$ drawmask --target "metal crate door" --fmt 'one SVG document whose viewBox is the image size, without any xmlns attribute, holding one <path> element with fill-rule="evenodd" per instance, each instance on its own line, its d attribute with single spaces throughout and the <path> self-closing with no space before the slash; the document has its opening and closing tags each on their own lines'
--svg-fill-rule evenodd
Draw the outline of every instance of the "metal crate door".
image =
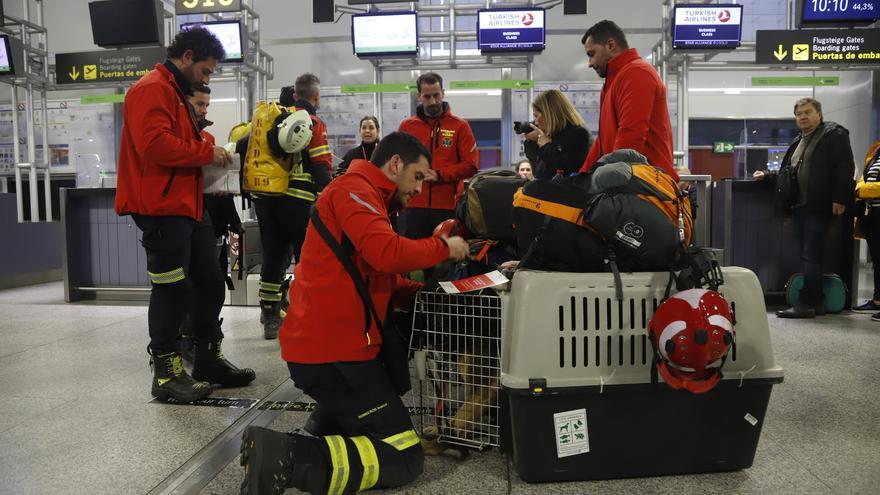
<svg viewBox="0 0 880 495">
<path fill-rule="evenodd" d="M 422 408 L 423 430 L 436 431 L 440 441 L 479 449 L 499 445 L 499 421 L 500 409 L 498 403 L 500 372 L 501 338 L 501 298 L 492 291 L 469 294 L 448 294 L 440 292 L 420 292 L 416 300 L 411 343 L 421 380 L 427 380 L 427 392 L 422 394 L 423 406 L 426 401 L 429 407 Z"/>
</svg>

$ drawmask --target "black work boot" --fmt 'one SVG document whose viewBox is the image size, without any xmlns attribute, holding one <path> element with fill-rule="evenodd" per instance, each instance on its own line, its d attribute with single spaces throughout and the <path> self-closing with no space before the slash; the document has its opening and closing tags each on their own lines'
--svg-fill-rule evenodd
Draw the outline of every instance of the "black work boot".
<svg viewBox="0 0 880 495">
<path fill-rule="evenodd" d="M 221 345 L 223 337 L 221 332 L 219 336 L 198 340 L 195 344 L 195 358 L 193 370 L 193 377 L 200 380 L 225 387 L 241 387 L 247 385 L 255 379 L 255 371 L 249 368 L 240 369 L 224 358 Z"/>
<path fill-rule="evenodd" d="M 243 435 L 240 451 L 240 465 L 245 468 L 245 477 L 242 483 L 240 491 L 241 495 L 256 494 L 283 494 L 286 488 L 290 487 L 294 464 L 294 448 L 296 444 L 296 437 L 264 428 L 253 426 L 248 426 Z"/>
<path fill-rule="evenodd" d="M 323 440 L 284 433 L 261 427 L 250 426 L 244 431 L 241 447 L 240 465 L 245 468 L 245 476 L 240 489 L 240 495 L 259 494 L 282 494 L 286 488 L 294 487 L 314 495 L 327 493 L 328 478 L 326 469 L 321 461 L 322 453 L 315 450 L 309 442 L 323 442 Z"/>
<path fill-rule="evenodd" d="M 207 397 L 213 392 L 209 383 L 198 381 L 185 372 L 183 366 L 181 353 L 172 351 L 165 353 L 157 353 L 151 352 L 150 364 L 153 368 L 152 395 L 157 398 L 164 401 L 170 398 L 182 402 L 192 402 Z"/>
<path fill-rule="evenodd" d="M 263 324 L 264 334 L 264 338 L 267 340 L 277 339 L 278 333 L 283 322 L 280 312 L 279 303 L 271 303 L 263 301 L 261 304 L 261 323 Z"/>
<path fill-rule="evenodd" d="M 289 307 L 289 291 L 292 280 L 292 277 L 286 277 L 282 283 L 281 290 L 281 295 L 282 295 L 279 307 L 279 313 L 282 320 L 286 317 L 286 314 Z"/>
<path fill-rule="evenodd" d="M 193 338 L 191 334 L 187 334 L 181 333 L 179 341 L 180 345 L 180 350 L 183 360 L 191 365 L 194 363 L 194 342 Z"/>
</svg>

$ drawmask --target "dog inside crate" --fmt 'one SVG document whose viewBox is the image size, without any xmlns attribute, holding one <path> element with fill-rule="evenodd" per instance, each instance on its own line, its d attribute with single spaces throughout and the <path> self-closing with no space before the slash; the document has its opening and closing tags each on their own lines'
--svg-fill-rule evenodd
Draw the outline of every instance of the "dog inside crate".
<svg viewBox="0 0 880 495">
<path fill-rule="evenodd" d="M 427 454 L 436 454 L 446 449 L 439 443 L 449 443 L 471 447 L 484 448 L 498 445 L 498 399 L 500 368 L 500 299 L 491 290 L 467 294 L 448 294 L 437 292 L 426 292 L 421 294 L 416 310 L 413 337 L 418 340 L 413 347 L 423 350 L 426 357 L 426 372 L 431 413 L 426 414 L 423 436 L 428 441 L 424 446 Z"/>
</svg>

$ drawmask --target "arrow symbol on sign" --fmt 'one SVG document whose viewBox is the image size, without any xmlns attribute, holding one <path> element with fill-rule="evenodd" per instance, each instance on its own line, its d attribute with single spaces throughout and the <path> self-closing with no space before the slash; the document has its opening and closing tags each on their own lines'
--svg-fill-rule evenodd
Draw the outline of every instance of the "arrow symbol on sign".
<svg viewBox="0 0 880 495">
<path fill-rule="evenodd" d="M 734 145 L 731 143 L 726 143 L 723 145 L 725 153 L 726 152 L 730 152 L 734 150 Z"/>
<path fill-rule="evenodd" d="M 77 70 L 76 66 L 74 66 L 69 73 L 69 75 L 71 78 L 71 79 L 75 81 L 79 77 L 80 73 Z"/>
<path fill-rule="evenodd" d="M 787 55 L 788 54 L 783 45 L 779 43 L 777 50 L 773 52 L 776 58 L 780 61 L 784 59 Z"/>
</svg>

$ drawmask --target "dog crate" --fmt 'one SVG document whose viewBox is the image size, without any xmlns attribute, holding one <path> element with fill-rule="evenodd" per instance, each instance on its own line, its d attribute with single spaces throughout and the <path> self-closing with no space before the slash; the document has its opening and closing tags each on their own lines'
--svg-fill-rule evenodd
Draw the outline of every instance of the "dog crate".
<svg viewBox="0 0 880 495">
<path fill-rule="evenodd" d="M 491 290 L 486 290 L 478 293 L 450 294 L 439 292 L 420 292 L 416 300 L 411 343 L 418 375 L 423 384 L 420 391 L 422 431 L 426 437 L 437 436 L 439 442 L 480 449 L 499 445 L 501 411 L 499 404 L 502 315 L 501 297 Z"/>
<path fill-rule="evenodd" d="M 617 301 L 611 273 L 574 274 L 525 271 L 517 272 L 503 301 L 504 337 L 502 345 L 502 392 L 507 396 L 514 468 L 525 482 L 602 479 L 735 470 L 751 467 L 773 384 L 782 382 L 783 372 L 774 360 L 762 291 L 756 275 L 744 268 L 723 268 L 725 283 L 719 290 L 730 303 L 734 316 L 735 341 L 723 369 L 724 378 L 714 389 L 702 395 L 669 388 L 662 380 L 655 385 L 651 383 L 652 349 L 645 328 L 662 299 L 669 273 L 622 273 L 624 299 Z"/>
</svg>

